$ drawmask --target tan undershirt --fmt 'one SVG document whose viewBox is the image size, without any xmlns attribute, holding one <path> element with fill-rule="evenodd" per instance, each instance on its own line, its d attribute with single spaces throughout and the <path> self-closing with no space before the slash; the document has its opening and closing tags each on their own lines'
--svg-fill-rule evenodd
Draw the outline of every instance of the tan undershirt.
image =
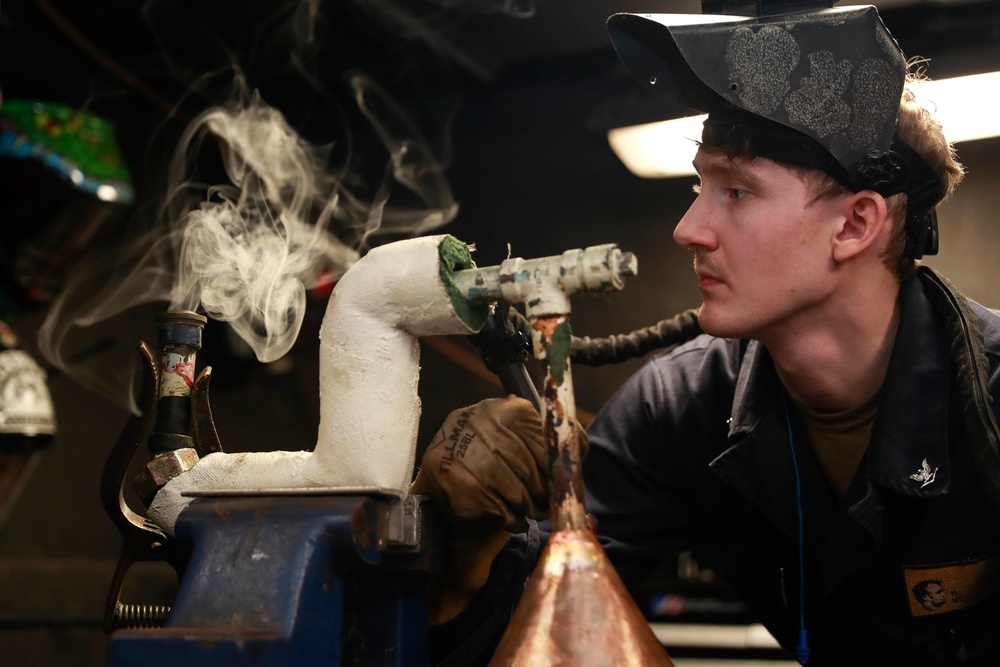
<svg viewBox="0 0 1000 667">
<path fill-rule="evenodd" d="M 870 441 L 872 427 L 877 411 L 879 393 L 874 398 L 859 407 L 840 412 L 828 413 L 814 411 L 796 402 L 796 406 L 809 439 L 830 484 L 840 499 L 844 497 Z"/>
</svg>

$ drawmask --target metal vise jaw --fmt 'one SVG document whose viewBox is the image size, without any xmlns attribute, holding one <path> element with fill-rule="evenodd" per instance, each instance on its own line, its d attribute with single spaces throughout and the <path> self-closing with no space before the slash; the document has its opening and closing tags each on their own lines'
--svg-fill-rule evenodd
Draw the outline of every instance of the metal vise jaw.
<svg viewBox="0 0 1000 667">
<path fill-rule="evenodd" d="M 419 496 L 399 497 L 371 489 L 337 490 L 337 496 L 319 489 L 314 492 L 290 491 L 287 495 L 270 490 L 267 495 L 220 495 L 199 497 L 181 514 L 176 527 L 177 550 L 191 554 L 176 599 L 163 628 L 116 631 L 110 645 L 110 665 L 174 666 L 179 665 L 343 665 L 378 666 L 429 665 L 425 573 L 436 568 L 436 557 L 428 528 L 428 514 Z"/>
</svg>

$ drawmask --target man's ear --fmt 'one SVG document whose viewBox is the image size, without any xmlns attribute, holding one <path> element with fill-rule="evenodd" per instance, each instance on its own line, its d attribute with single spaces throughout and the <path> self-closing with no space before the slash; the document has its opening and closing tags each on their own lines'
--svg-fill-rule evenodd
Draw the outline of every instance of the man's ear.
<svg viewBox="0 0 1000 667">
<path fill-rule="evenodd" d="M 889 214 L 885 198 L 871 190 L 863 190 L 844 198 L 841 210 L 842 216 L 833 240 L 833 257 L 835 261 L 842 262 L 864 252 L 877 242 L 889 223 Z"/>
</svg>

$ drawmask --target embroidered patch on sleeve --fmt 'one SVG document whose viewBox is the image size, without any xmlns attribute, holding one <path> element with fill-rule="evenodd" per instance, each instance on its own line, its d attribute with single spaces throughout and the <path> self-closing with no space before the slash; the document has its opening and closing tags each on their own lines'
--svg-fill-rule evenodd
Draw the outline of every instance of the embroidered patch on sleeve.
<svg viewBox="0 0 1000 667">
<path fill-rule="evenodd" d="M 905 586 L 911 615 L 915 617 L 947 613 L 970 607 L 981 601 L 1000 593 L 1000 553 L 980 559 L 940 565 L 904 567 Z"/>
</svg>

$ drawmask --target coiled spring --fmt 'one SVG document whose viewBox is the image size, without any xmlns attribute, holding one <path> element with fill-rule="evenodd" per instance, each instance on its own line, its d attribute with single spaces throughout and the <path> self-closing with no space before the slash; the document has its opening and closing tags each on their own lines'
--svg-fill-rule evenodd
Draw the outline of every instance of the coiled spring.
<svg viewBox="0 0 1000 667">
<path fill-rule="evenodd" d="M 119 602 L 116 607 L 113 621 L 115 629 L 127 629 L 158 628 L 163 626 L 170 611 L 170 606 L 156 605 L 149 605 L 123 604 Z"/>
</svg>

